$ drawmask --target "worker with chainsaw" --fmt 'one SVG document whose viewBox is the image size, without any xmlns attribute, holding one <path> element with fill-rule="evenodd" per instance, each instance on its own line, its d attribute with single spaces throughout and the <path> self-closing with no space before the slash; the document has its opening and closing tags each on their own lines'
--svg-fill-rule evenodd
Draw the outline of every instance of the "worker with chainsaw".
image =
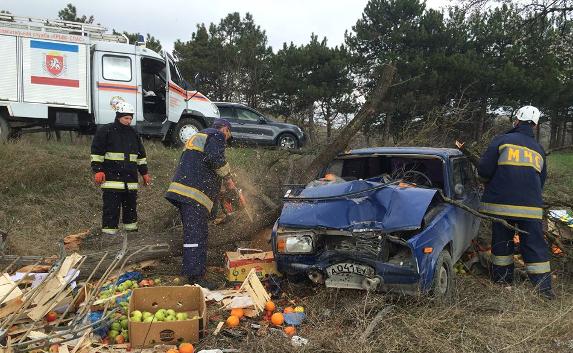
<svg viewBox="0 0 573 353">
<path fill-rule="evenodd" d="M 207 251 L 208 223 L 210 214 L 221 190 L 222 180 L 227 190 L 236 190 L 225 155 L 226 143 L 232 138 L 230 122 L 223 119 L 215 119 L 211 128 L 204 129 L 191 137 L 186 143 L 174 176 L 165 197 L 179 209 L 183 227 L 183 262 L 182 273 L 189 278 L 190 283 L 195 283 L 207 288 L 215 287 L 205 278 Z"/>
<path fill-rule="evenodd" d="M 138 171 L 142 176 L 143 184 L 147 186 L 151 181 L 151 177 L 148 173 L 147 163 L 145 150 L 142 142 L 136 131 L 130 126 L 134 113 L 133 105 L 123 101 L 114 103 L 115 115 L 115 122 L 99 127 L 94 137 L 91 148 L 91 166 L 94 173 L 95 184 L 101 186 L 103 193 L 102 233 L 113 235 L 118 233 L 119 218 L 121 211 L 124 231 L 137 231 L 137 205 Z"/>
<path fill-rule="evenodd" d="M 539 123 L 540 111 L 532 106 L 524 106 L 516 111 L 513 129 L 495 138 L 480 159 L 478 173 L 481 179 L 486 182 L 480 211 L 503 219 L 525 232 L 519 234 L 519 248 L 525 263 L 528 276 L 540 294 L 552 300 L 555 296 L 552 289 L 548 246 L 544 237 L 542 227 L 543 208 L 542 191 L 546 179 L 547 169 L 544 150 L 534 138 L 533 128 Z M 499 283 L 512 283 L 514 268 L 514 231 L 497 222 L 492 222 L 492 281 Z"/>
</svg>

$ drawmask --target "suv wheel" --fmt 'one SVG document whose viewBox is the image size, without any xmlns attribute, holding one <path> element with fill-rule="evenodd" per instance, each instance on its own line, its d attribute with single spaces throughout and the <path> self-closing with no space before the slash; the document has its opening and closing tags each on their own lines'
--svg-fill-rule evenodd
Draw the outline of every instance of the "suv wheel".
<svg viewBox="0 0 573 353">
<path fill-rule="evenodd" d="M 280 135 L 278 139 L 277 140 L 277 146 L 281 149 L 297 149 L 298 147 L 298 141 L 297 139 L 294 135 L 286 133 L 281 135 Z"/>
<path fill-rule="evenodd" d="M 200 131 L 204 128 L 200 122 L 193 118 L 182 118 L 175 127 L 172 132 L 171 139 L 173 145 L 180 147 L 184 145 L 190 137 Z"/>
<path fill-rule="evenodd" d="M 439 300 L 448 300 L 453 295 L 454 287 L 454 271 L 451 257 L 448 251 L 445 248 L 439 255 L 436 264 L 433 280 L 431 293 L 433 297 Z"/>
</svg>

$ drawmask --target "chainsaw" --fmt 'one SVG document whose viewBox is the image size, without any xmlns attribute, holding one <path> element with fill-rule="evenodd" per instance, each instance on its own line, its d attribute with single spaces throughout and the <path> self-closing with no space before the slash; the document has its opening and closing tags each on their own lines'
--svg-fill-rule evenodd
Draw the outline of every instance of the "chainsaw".
<svg viewBox="0 0 573 353">
<path fill-rule="evenodd" d="M 221 192 L 221 201 L 223 208 L 224 213 L 228 216 L 239 210 L 244 210 L 250 221 L 253 222 L 253 217 L 252 212 L 241 189 L 235 186 L 235 182 L 231 180 L 233 187 L 229 188 L 225 188 L 225 190 Z"/>
</svg>

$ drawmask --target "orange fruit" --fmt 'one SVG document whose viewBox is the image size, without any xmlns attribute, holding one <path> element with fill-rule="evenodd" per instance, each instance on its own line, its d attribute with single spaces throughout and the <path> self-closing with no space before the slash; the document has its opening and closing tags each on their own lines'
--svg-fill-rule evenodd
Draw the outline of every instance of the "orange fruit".
<svg viewBox="0 0 573 353">
<path fill-rule="evenodd" d="M 179 350 L 177 349 L 171 348 L 173 349 L 169 349 L 166 353 L 179 353 Z"/>
<path fill-rule="evenodd" d="M 273 312 L 276 308 L 276 306 L 274 302 L 270 301 L 266 302 L 265 306 L 265 310 L 271 312 Z"/>
<path fill-rule="evenodd" d="M 284 317 L 283 314 L 279 313 L 274 313 L 271 317 L 271 323 L 276 326 L 278 326 L 282 325 L 284 321 Z"/>
<path fill-rule="evenodd" d="M 234 308 L 236 309 L 232 309 L 230 315 L 238 317 L 240 319 L 244 316 L 244 312 L 242 308 Z"/>
<path fill-rule="evenodd" d="M 236 316 L 232 315 L 227 318 L 226 322 L 229 327 L 235 327 L 239 325 L 240 319 Z"/>
<path fill-rule="evenodd" d="M 294 308 L 289 306 L 290 307 L 285 307 L 283 311 L 283 313 L 287 314 L 288 313 L 292 313 L 294 312 Z"/>
<path fill-rule="evenodd" d="M 296 328 L 292 326 L 286 326 L 283 331 L 289 336 L 294 336 L 296 333 Z"/>
<path fill-rule="evenodd" d="M 181 343 L 179 346 L 179 352 L 182 353 L 192 353 L 194 352 L 194 348 L 192 344 L 190 343 Z"/>
</svg>

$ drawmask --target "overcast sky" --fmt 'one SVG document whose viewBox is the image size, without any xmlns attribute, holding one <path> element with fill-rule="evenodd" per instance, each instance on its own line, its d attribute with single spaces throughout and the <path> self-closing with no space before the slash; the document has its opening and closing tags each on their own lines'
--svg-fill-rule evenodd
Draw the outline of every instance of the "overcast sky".
<svg viewBox="0 0 573 353">
<path fill-rule="evenodd" d="M 282 47 L 283 42 L 306 43 L 313 32 L 321 38 L 326 36 L 331 46 L 343 43 L 345 30 L 350 29 L 360 17 L 368 0 L 211 0 L 205 1 L 183 0 L 137 0 L 0 0 L 0 10 L 7 10 L 16 15 L 22 16 L 48 18 L 57 18 L 57 12 L 71 2 L 76 6 L 79 15 L 94 15 L 96 22 L 108 28 L 131 32 L 150 33 L 160 40 L 164 48 L 171 50 L 176 39 L 187 41 L 195 30 L 198 23 L 217 23 L 230 12 L 240 12 L 242 17 L 247 11 L 253 15 L 255 23 L 265 30 L 270 44 L 275 52 Z M 437 8 L 448 0 L 428 0 L 428 6 Z"/>
</svg>

